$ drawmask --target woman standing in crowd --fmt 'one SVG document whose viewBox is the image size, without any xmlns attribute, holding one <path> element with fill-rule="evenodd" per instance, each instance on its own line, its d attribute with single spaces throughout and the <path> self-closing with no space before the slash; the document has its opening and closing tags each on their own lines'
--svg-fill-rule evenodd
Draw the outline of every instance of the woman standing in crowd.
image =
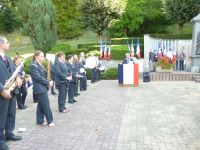
<svg viewBox="0 0 200 150">
<path fill-rule="evenodd" d="M 47 74 L 48 70 L 46 70 L 42 64 L 42 63 L 44 60 L 44 56 L 43 52 L 39 51 L 34 52 L 33 61 L 30 66 L 30 74 L 32 78 L 33 86 L 33 92 L 35 95 L 38 101 L 36 116 L 36 120 L 38 125 L 44 125 L 44 117 L 46 117 L 47 122 L 49 126 L 54 126 L 53 119 L 52 110 L 51 112 L 50 104 L 47 92 L 48 88 L 53 86 L 53 82 L 47 80 Z"/>
</svg>

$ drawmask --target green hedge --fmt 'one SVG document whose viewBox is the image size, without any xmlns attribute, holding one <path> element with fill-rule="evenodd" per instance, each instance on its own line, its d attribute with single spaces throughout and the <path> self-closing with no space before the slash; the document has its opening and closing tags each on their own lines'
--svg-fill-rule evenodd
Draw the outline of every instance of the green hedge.
<svg viewBox="0 0 200 150">
<path fill-rule="evenodd" d="M 166 39 L 192 39 L 192 34 L 151 34 L 150 36 L 155 38 Z"/>
<path fill-rule="evenodd" d="M 65 43 L 57 43 L 52 49 L 49 53 L 56 53 L 62 51 L 63 52 L 67 51 L 71 49 L 70 45 Z"/>
<path fill-rule="evenodd" d="M 118 78 L 118 68 L 117 67 L 115 68 L 111 68 L 107 70 L 106 71 L 104 74 L 101 74 L 101 79 L 108 80 L 112 79 L 113 80 L 119 79 Z"/>
<path fill-rule="evenodd" d="M 128 39 L 129 44 L 133 43 L 132 42 L 132 38 L 114 38 L 112 40 L 112 45 L 127 45 L 127 39 Z M 139 37 L 139 43 L 142 44 L 144 43 L 144 38 L 143 37 Z M 133 37 L 133 42 L 135 46 L 137 42 L 137 37 Z"/>
<path fill-rule="evenodd" d="M 74 54 L 78 55 L 82 52 L 87 53 L 90 51 L 87 49 L 71 49 L 73 50 L 64 51 L 64 52 L 66 56 L 69 55 L 74 55 Z"/>
<path fill-rule="evenodd" d="M 106 71 L 106 72 L 102 74 L 101 72 L 100 76 L 100 79 L 109 80 L 116 80 L 118 77 L 118 68 L 117 67 L 115 68 L 110 68 L 107 70 Z M 91 69 L 86 69 L 87 75 L 87 79 L 90 80 L 91 78 Z"/>
</svg>

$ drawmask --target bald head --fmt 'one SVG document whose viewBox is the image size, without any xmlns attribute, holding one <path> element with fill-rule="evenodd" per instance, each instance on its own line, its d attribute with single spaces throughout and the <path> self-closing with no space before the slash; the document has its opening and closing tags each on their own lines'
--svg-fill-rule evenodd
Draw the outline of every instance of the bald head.
<svg viewBox="0 0 200 150">
<path fill-rule="evenodd" d="M 0 37 L 0 44 L 4 44 L 5 42 L 5 37 L 1 36 Z"/>
<path fill-rule="evenodd" d="M 9 50 L 10 45 L 8 41 L 5 37 L 1 36 L 0 37 L 0 51 L 4 53 Z"/>
</svg>

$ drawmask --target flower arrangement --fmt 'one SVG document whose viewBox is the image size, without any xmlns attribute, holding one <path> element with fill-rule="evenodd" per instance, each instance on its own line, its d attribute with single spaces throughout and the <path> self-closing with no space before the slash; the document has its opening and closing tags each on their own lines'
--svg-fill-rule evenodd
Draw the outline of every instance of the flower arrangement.
<svg viewBox="0 0 200 150">
<path fill-rule="evenodd" d="M 172 69 L 174 65 L 176 62 L 176 60 L 175 59 L 171 59 L 166 57 L 164 57 L 160 59 L 156 65 L 156 67 L 161 67 L 159 68 L 168 70 Z"/>
</svg>

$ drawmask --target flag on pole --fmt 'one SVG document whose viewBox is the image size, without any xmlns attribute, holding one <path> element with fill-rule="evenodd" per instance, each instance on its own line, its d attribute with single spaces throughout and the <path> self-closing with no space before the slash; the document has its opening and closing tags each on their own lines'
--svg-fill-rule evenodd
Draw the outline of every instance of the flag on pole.
<svg viewBox="0 0 200 150">
<path fill-rule="evenodd" d="M 100 59 L 102 59 L 103 53 L 103 46 L 102 37 L 100 35 Z"/>
<path fill-rule="evenodd" d="M 131 48 L 127 37 L 127 43 L 128 49 L 130 52 Z"/>
<path fill-rule="evenodd" d="M 104 52 L 104 59 L 107 59 L 107 42 L 105 37 L 105 39 Z"/>
<path fill-rule="evenodd" d="M 134 50 L 135 52 L 134 48 L 134 44 L 133 39 L 132 37 L 131 49 L 130 53 L 131 53 L 131 57 L 133 57 L 135 56 L 132 56 L 132 53 L 134 55 Z"/>
<path fill-rule="evenodd" d="M 110 38 L 110 45 L 108 49 L 108 54 L 107 59 L 110 60 L 110 56 L 111 48 L 111 42 L 112 42 Z"/>
<path fill-rule="evenodd" d="M 141 58 L 140 51 L 140 50 L 139 37 L 138 39 L 137 37 L 137 44 L 136 51 L 136 55 L 139 57 L 137 58 Z"/>
</svg>

